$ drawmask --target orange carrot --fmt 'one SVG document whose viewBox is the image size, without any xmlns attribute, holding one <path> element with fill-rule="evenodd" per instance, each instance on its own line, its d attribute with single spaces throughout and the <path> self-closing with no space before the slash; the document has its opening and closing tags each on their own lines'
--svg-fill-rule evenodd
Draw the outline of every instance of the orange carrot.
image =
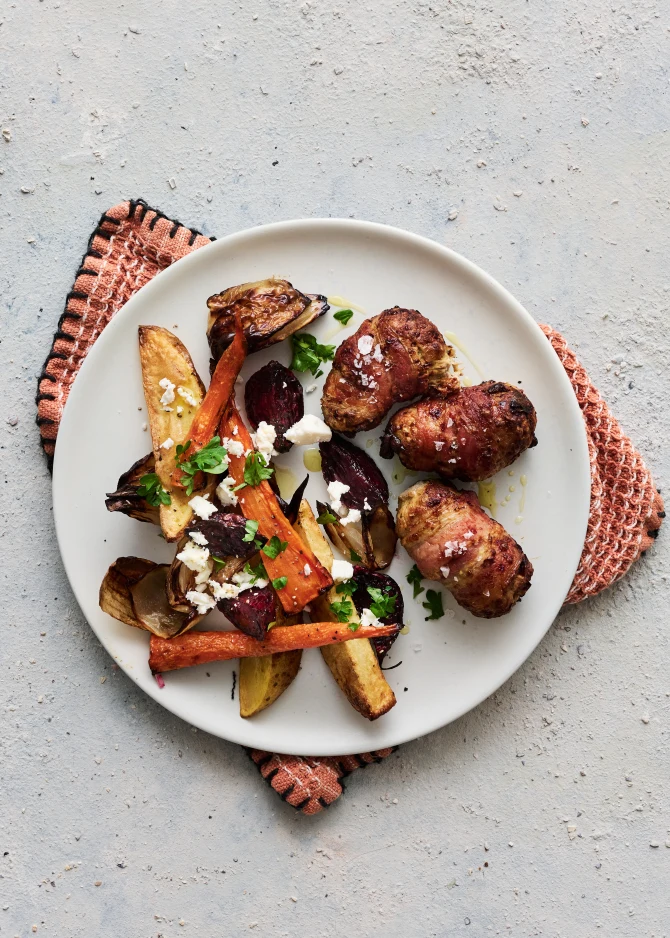
<svg viewBox="0 0 670 938">
<path fill-rule="evenodd" d="M 286 613 L 294 614 L 302 610 L 308 603 L 333 585 L 332 577 L 295 531 L 281 509 L 275 495 L 267 480 L 256 486 L 247 485 L 238 492 L 239 505 L 246 519 L 258 521 L 258 532 L 270 540 L 274 534 L 287 543 L 287 548 L 272 559 L 262 553 L 262 559 L 271 581 L 287 576 L 287 585 L 277 591 Z M 220 431 L 221 438 L 227 437 L 241 442 L 245 450 L 254 449 L 251 437 L 232 401 L 221 422 Z M 238 486 L 244 482 L 245 456 L 229 456 L 228 471 Z"/>
<path fill-rule="evenodd" d="M 187 460 L 209 443 L 215 434 L 225 409 L 232 395 L 235 381 L 245 360 L 247 349 L 246 337 L 237 316 L 235 320 L 235 334 L 232 342 L 220 358 L 213 373 L 210 385 L 194 417 L 189 434 L 190 446 L 183 456 Z M 172 482 L 176 487 L 185 488 L 181 470 L 178 465 L 172 473 Z"/>
<path fill-rule="evenodd" d="M 152 633 L 150 640 L 149 667 L 154 674 L 214 661 L 246 657 L 256 657 L 299 649 L 323 646 L 363 638 L 378 638 L 391 635 L 397 630 L 397 625 L 361 626 L 354 633 L 345 623 L 319 622 L 275 627 L 269 631 L 262 642 L 239 631 L 191 631 L 170 639 L 162 639 Z"/>
</svg>

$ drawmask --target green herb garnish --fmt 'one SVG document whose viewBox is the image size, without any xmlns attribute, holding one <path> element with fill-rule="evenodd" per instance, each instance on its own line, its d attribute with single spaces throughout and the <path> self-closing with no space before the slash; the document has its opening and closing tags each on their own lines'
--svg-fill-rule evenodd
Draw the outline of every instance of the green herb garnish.
<svg viewBox="0 0 670 938">
<path fill-rule="evenodd" d="M 263 481 L 270 479 L 274 471 L 268 464 L 264 456 L 258 452 L 250 452 L 246 458 L 244 472 L 244 483 L 236 487 L 235 491 L 245 486 L 243 485 L 257 486 Z"/>
<path fill-rule="evenodd" d="M 267 579 L 267 573 L 262 562 L 259 563 L 256 567 L 252 567 L 248 560 L 243 567 L 243 572 L 253 578 L 252 585 L 259 579 Z"/>
<path fill-rule="evenodd" d="M 357 631 L 360 627 L 361 623 L 358 621 L 353 621 L 348 624 L 348 629 L 352 631 L 353 632 Z"/>
<path fill-rule="evenodd" d="M 178 467 L 182 470 L 183 474 L 180 481 L 184 486 L 188 495 L 193 493 L 195 477 L 199 471 L 217 475 L 222 473 L 228 468 L 227 450 L 221 444 L 220 436 L 214 436 L 206 445 L 189 457 L 182 459 L 191 446 L 191 441 L 177 445 L 175 460 Z"/>
<path fill-rule="evenodd" d="M 353 603 L 348 600 L 342 600 L 344 601 L 331 603 L 330 606 L 331 611 L 336 615 L 338 621 L 343 623 L 348 622 L 353 614 Z M 359 623 L 355 624 L 358 626 Z"/>
<path fill-rule="evenodd" d="M 340 322 L 344 325 L 348 324 L 354 314 L 353 310 L 349 309 L 343 309 L 334 314 L 334 318 Z"/>
<path fill-rule="evenodd" d="M 385 591 L 372 587 L 367 587 L 367 591 L 373 601 L 370 606 L 370 610 L 378 619 L 382 619 L 391 615 L 395 609 L 397 596 L 390 595 L 388 591 L 391 587 L 387 587 Z"/>
<path fill-rule="evenodd" d="M 350 562 L 354 563 L 355 562 L 362 562 L 362 559 L 355 550 L 351 549 L 350 550 Z"/>
<path fill-rule="evenodd" d="M 334 357 L 335 345 L 321 345 L 314 336 L 306 333 L 292 335 L 291 340 L 293 351 L 293 358 L 290 367 L 295 371 L 301 372 L 310 371 L 314 376 L 318 376 L 320 365 L 326 361 L 331 361 Z"/>
<path fill-rule="evenodd" d="M 339 583 L 336 587 L 336 592 L 339 594 L 343 594 L 347 596 L 352 596 L 356 590 L 357 586 L 356 582 L 353 578 Z"/>
<path fill-rule="evenodd" d="M 406 576 L 406 579 L 409 584 L 413 586 L 413 598 L 417 598 L 424 590 L 421 584 L 423 578 L 416 564 L 415 564 Z"/>
<path fill-rule="evenodd" d="M 443 606 L 443 593 L 430 589 L 426 593 L 426 601 L 421 604 L 425 609 L 430 611 L 430 615 L 425 617 L 425 621 L 441 619 L 445 614 Z"/>
<path fill-rule="evenodd" d="M 214 564 L 215 570 L 216 571 L 220 570 L 227 562 L 224 558 L 221 558 L 213 556 L 211 558 Z"/>
<path fill-rule="evenodd" d="M 254 548 L 258 550 L 261 546 L 262 542 L 256 538 L 257 530 L 258 532 L 259 522 L 254 520 L 247 520 L 245 526 L 245 534 L 242 539 L 244 542 L 253 544 Z"/>
<path fill-rule="evenodd" d="M 171 496 L 162 485 L 156 473 L 150 473 L 140 477 L 140 485 L 137 490 L 138 495 L 142 496 L 151 506 L 167 505 L 171 504 Z"/>
<path fill-rule="evenodd" d="M 287 548 L 287 542 L 281 541 L 277 535 L 273 535 L 269 542 L 262 548 L 262 552 L 266 554 L 270 559 L 274 559 Z"/>
<path fill-rule="evenodd" d="M 280 590 L 286 587 L 288 580 L 288 576 L 282 576 L 272 580 L 272 585 L 275 590 Z"/>
<path fill-rule="evenodd" d="M 325 525 L 326 524 L 335 523 L 338 519 L 334 514 L 327 510 L 320 514 L 317 519 L 317 523 Z"/>
</svg>

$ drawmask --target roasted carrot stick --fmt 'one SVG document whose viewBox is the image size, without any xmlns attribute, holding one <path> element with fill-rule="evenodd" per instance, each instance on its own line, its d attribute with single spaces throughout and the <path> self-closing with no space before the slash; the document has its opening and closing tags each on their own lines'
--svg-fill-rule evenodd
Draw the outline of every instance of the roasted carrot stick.
<svg viewBox="0 0 670 938">
<path fill-rule="evenodd" d="M 192 631 L 166 640 L 151 634 L 149 664 L 153 674 L 214 661 L 246 657 L 257 657 L 274 653 L 321 646 L 362 638 L 375 638 L 389 635 L 398 629 L 396 625 L 362 626 L 353 633 L 344 623 L 318 622 L 274 627 L 262 642 L 239 631 Z"/>
<path fill-rule="evenodd" d="M 238 492 L 239 505 L 246 519 L 258 521 L 258 532 L 270 540 L 274 534 L 287 543 L 287 548 L 272 559 L 262 554 L 263 561 L 271 581 L 286 576 L 288 583 L 277 591 L 284 609 L 290 615 L 300 611 L 323 591 L 334 585 L 331 576 L 295 531 L 281 509 L 275 495 L 267 481 L 263 481 L 257 486 L 247 485 Z M 227 437 L 241 442 L 245 450 L 254 449 L 251 437 L 232 401 L 221 422 L 219 433 L 222 439 Z M 238 486 L 244 482 L 245 457 L 229 455 L 228 471 Z"/>
<path fill-rule="evenodd" d="M 213 373 L 210 385 L 194 417 L 189 434 L 190 446 L 183 456 L 187 460 L 209 443 L 215 434 L 225 409 L 231 397 L 236 379 L 244 362 L 247 351 L 246 337 L 237 316 L 235 322 L 235 334 L 232 342 L 220 358 Z M 182 472 L 178 465 L 172 473 L 172 484 L 180 489 L 185 487 L 182 481 Z"/>
</svg>

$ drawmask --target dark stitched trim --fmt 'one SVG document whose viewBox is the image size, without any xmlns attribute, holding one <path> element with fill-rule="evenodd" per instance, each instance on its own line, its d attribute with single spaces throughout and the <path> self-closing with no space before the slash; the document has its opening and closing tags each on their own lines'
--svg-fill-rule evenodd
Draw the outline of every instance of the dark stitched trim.
<svg viewBox="0 0 670 938">
<path fill-rule="evenodd" d="M 52 400 L 50 401 L 56 400 L 56 395 L 45 392 L 40 392 L 36 397 L 36 404 L 43 400 Z"/>
<path fill-rule="evenodd" d="M 96 249 L 90 248 L 87 252 L 88 256 L 91 256 L 97 259 L 102 259 L 103 256 L 101 252 L 100 252 Z"/>
<path fill-rule="evenodd" d="M 63 353 L 54 351 L 52 351 L 49 356 L 45 365 L 45 367 L 49 360 L 53 359 L 57 359 L 67 361 L 69 357 Z"/>
<path fill-rule="evenodd" d="M 109 241 L 114 233 L 103 230 L 105 229 L 98 228 L 95 233 L 96 237 L 101 237 Z"/>
<path fill-rule="evenodd" d="M 180 227 L 179 223 L 175 222 L 168 236 L 172 239 L 176 234 Z"/>
<path fill-rule="evenodd" d="M 279 771 L 279 767 L 275 767 L 271 772 L 264 776 L 265 780 L 270 784 L 276 775 Z"/>
<path fill-rule="evenodd" d="M 300 811 L 310 802 L 311 798 L 309 794 L 303 801 L 298 804 L 294 805 L 290 805 L 293 807 L 297 810 Z"/>
<path fill-rule="evenodd" d="M 116 219 L 105 214 L 101 218 L 99 224 L 106 223 L 110 223 L 118 226 L 121 223 L 119 219 Z"/>
<path fill-rule="evenodd" d="M 654 539 L 658 537 L 660 529 L 656 528 L 651 530 L 647 532 L 648 536 Z"/>
<path fill-rule="evenodd" d="M 77 290 L 71 290 L 66 296 L 66 303 L 71 299 L 80 299 L 87 300 L 89 295 L 85 292 Z"/>
<path fill-rule="evenodd" d="M 58 329 L 61 329 L 63 324 L 66 319 L 81 320 L 83 314 L 67 311 L 60 316 L 58 324 Z"/>
<path fill-rule="evenodd" d="M 56 422 L 51 418 L 43 417 L 36 417 L 36 422 L 39 427 L 46 425 L 51 425 Z"/>
<path fill-rule="evenodd" d="M 56 377 L 43 370 L 40 375 L 38 381 L 40 383 L 44 380 L 48 380 L 52 382 L 56 382 Z"/>
<path fill-rule="evenodd" d="M 666 516 L 666 512 L 664 511 L 660 511 L 662 512 L 658 512 L 658 517 L 662 519 L 664 519 Z"/>
<path fill-rule="evenodd" d="M 74 342 L 75 338 L 69 334 L 59 329 L 54 336 L 54 340 L 62 339 L 70 342 Z"/>
<path fill-rule="evenodd" d="M 98 275 L 98 272 L 94 270 L 85 268 L 84 267 L 80 267 L 77 272 L 75 278 L 83 275 L 96 276 Z"/>
<path fill-rule="evenodd" d="M 281 800 L 287 801 L 288 797 L 292 794 L 295 789 L 295 783 L 293 783 L 283 792 L 280 795 Z"/>
</svg>

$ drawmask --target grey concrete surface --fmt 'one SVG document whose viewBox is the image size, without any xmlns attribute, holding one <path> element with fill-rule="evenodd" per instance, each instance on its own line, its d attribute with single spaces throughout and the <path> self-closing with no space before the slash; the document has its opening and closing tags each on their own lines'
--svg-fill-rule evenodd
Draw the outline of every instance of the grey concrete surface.
<svg viewBox="0 0 670 938">
<path fill-rule="evenodd" d="M 4 0 L 0 6 L 0 252 L 3 642 L 2 653 L 0 936 L 213 936 L 262 935 L 658 937 L 670 935 L 669 663 L 666 532 L 624 581 L 599 598 L 564 612 L 531 659 L 495 697 L 445 730 L 401 748 L 387 763 L 352 776 L 345 796 L 328 812 L 311 820 L 297 815 L 267 788 L 240 748 L 195 732 L 144 697 L 111 663 L 80 614 L 63 573 L 52 526 L 49 477 L 38 446 L 33 407 L 36 379 L 89 232 L 102 210 L 125 197 L 140 197 L 212 235 L 280 219 L 329 215 L 385 221 L 427 235 L 469 256 L 509 287 L 535 316 L 565 331 L 663 486 L 669 474 L 668 349 L 670 142 L 668 99 L 670 7 L 661 0 L 566 0 L 562 3 L 470 0 L 263 0 L 216 4 L 202 0 L 92 4 L 77 0 Z"/>
</svg>

